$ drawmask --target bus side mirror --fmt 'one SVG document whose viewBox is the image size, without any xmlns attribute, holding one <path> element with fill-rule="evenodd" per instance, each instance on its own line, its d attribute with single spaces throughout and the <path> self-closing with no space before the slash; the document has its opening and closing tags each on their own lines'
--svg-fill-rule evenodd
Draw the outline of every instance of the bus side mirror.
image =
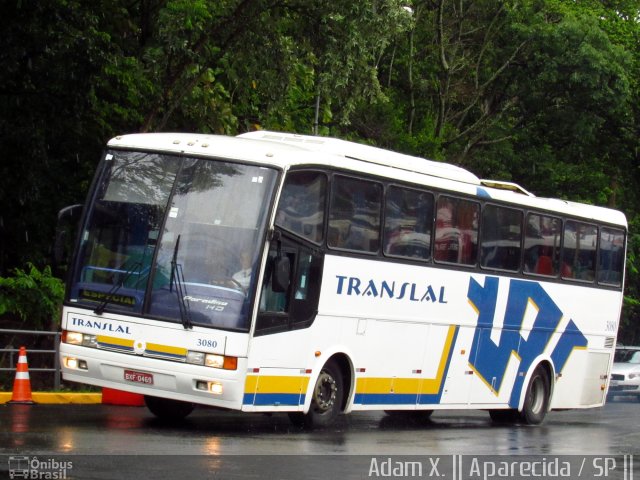
<svg viewBox="0 0 640 480">
<path fill-rule="evenodd" d="M 290 285 L 291 271 L 291 263 L 289 257 L 285 256 L 278 256 L 274 258 L 272 278 L 272 291 L 280 293 L 284 293 L 288 291 Z"/>
<path fill-rule="evenodd" d="M 54 271 L 57 276 L 65 276 L 68 265 L 70 255 L 76 235 L 79 221 L 81 217 L 83 206 L 81 203 L 63 208 L 59 211 L 58 215 L 52 255 L 53 267 Z"/>
</svg>

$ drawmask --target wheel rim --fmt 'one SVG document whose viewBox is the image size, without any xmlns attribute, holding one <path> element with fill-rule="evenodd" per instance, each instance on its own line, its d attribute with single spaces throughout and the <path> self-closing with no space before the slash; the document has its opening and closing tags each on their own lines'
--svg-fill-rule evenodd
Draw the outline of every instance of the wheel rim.
<svg viewBox="0 0 640 480">
<path fill-rule="evenodd" d="M 314 400 L 318 411 L 325 412 L 331 410 L 335 402 L 338 387 L 334 378 L 326 372 L 321 372 L 317 382 L 314 394 Z"/>
</svg>

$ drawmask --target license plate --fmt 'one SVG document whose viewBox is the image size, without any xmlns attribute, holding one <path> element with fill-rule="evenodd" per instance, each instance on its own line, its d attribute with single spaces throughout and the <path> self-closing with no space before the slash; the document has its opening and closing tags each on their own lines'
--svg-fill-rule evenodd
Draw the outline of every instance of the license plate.
<svg viewBox="0 0 640 480">
<path fill-rule="evenodd" d="M 139 372 L 131 370 L 124 370 L 124 379 L 127 381 L 145 384 L 149 385 L 153 385 L 153 375 L 148 373 L 143 372 Z"/>
</svg>

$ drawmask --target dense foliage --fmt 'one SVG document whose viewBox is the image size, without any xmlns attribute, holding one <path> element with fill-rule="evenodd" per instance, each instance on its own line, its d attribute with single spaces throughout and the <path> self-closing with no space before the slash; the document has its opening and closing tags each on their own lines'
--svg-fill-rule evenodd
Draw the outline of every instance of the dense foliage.
<svg viewBox="0 0 640 480">
<path fill-rule="evenodd" d="M 611 206 L 623 210 L 631 223 L 623 341 L 640 342 L 639 320 L 640 312 L 640 147 L 639 142 L 640 68 L 640 0 L 465 0 L 97 0 L 7 0 L 0 7 L 4 27 L 0 39 L 0 195 L 0 276 L 30 261 L 38 265 L 47 264 L 58 208 L 83 200 L 104 142 L 116 134 L 139 131 L 189 131 L 234 134 L 257 128 L 333 135 L 462 165 L 480 176 L 516 181 L 537 194 Z"/>
<path fill-rule="evenodd" d="M 25 326 L 31 329 L 44 330 L 54 330 L 60 313 L 59 309 L 64 296 L 64 285 L 62 280 L 53 276 L 50 267 L 46 267 L 41 271 L 32 264 L 28 264 L 28 271 L 16 267 L 13 275 L 5 278 L 0 276 L 0 315 L 13 318 L 18 322 L 16 326 Z"/>
</svg>

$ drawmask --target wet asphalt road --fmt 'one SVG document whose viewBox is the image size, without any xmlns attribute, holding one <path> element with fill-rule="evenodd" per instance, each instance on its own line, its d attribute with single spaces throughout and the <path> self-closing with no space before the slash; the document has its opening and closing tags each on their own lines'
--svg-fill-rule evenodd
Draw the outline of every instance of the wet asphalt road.
<svg viewBox="0 0 640 480">
<path fill-rule="evenodd" d="M 419 477 L 462 478 L 456 470 L 456 456 L 501 455 L 553 458 L 564 455 L 618 456 L 617 470 L 598 477 L 631 480 L 621 469 L 622 455 L 635 454 L 636 476 L 640 480 L 640 401 L 618 401 L 607 404 L 604 408 L 550 413 L 542 426 L 493 425 L 485 411 L 436 411 L 430 420 L 417 423 L 387 416 L 380 412 L 356 413 L 341 418 L 337 425 L 327 430 L 307 431 L 291 426 L 286 415 L 269 416 L 218 411 L 204 408 L 198 409 L 181 424 L 168 424 L 158 421 L 143 407 L 124 407 L 97 405 L 0 405 L 0 479 L 7 478 L 19 463 L 27 461 L 41 472 L 39 478 L 217 478 L 250 478 L 274 480 L 278 478 L 366 478 L 386 476 L 382 463 L 391 459 L 397 466 L 395 473 L 410 477 Z M 404 456 L 418 456 L 424 467 L 420 472 L 403 471 L 401 467 L 416 466 L 401 460 L 417 458 Z"/>
</svg>

